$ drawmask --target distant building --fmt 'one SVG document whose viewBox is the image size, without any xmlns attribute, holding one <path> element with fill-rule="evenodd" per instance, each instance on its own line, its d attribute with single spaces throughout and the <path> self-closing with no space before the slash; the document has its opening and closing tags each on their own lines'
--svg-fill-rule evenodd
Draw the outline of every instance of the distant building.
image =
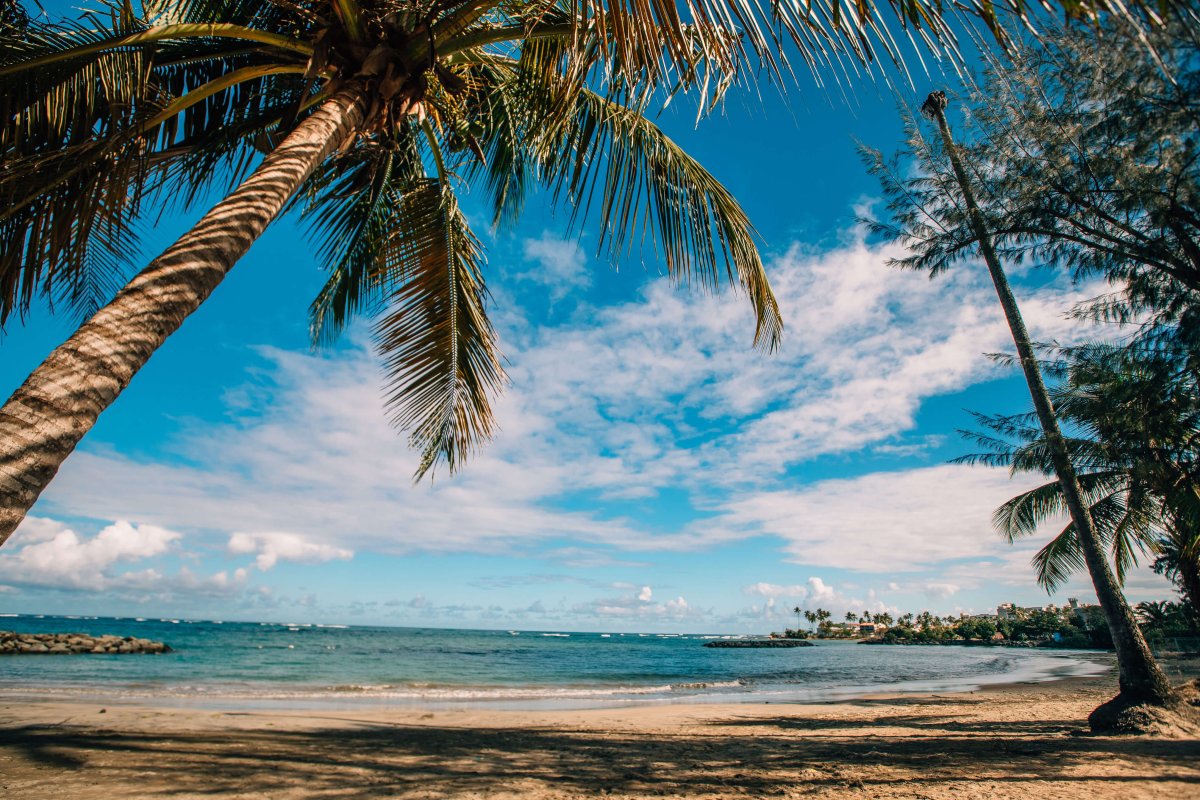
<svg viewBox="0 0 1200 800">
<path fill-rule="evenodd" d="M 1087 616 L 1087 612 L 1092 609 L 1096 609 L 1101 608 L 1097 605 L 1080 604 L 1077 598 L 1068 598 L 1069 609 L 1073 614 L 1081 626 L 1086 630 L 1090 630 L 1090 624 Z M 1068 609 L 1062 609 L 1065 613 Z"/>
<path fill-rule="evenodd" d="M 1003 603 L 998 606 L 995 618 L 1002 620 L 1012 620 L 1021 619 L 1036 613 L 1044 612 L 1057 614 L 1064 610 L 1052 603 L 1044 606 L 1019 607 L 1012 603 Z M 1077 603 L 1076 599 L 1072 598 L 1069 601 L 1075 609 Z"/>
</svg>

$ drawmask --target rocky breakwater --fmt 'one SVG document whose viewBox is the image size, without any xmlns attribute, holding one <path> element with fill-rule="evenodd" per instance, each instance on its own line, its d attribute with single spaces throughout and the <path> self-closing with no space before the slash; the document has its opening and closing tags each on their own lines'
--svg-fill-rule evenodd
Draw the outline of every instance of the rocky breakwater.
<svg viewBox="0 0 1200 800">
<path fill-rule="evenodd" d="M 26 654 L 49 655 L 74 654 L 155 654 L 171 652 L 171 648 L 164 643 L 140 638 L 111 635 L 94 636 L 73 633 L 57 634 L 35 634 L 0 631 L 0 655 L 22 655 Z"/>
</svg>

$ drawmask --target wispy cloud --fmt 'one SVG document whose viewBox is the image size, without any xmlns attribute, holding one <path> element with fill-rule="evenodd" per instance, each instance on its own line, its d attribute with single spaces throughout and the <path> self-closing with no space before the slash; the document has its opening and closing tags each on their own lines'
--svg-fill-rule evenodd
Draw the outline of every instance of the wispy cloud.
<svg viewBox="0 0 1200 800">
<path fill-rule="evenodd" d="M 559 301 L 572 291 L 591 286 L 591 273 L 587 266 L 587 258 L 579 242 L 575 239 L 565 239 L 546 230 L 538 239 L 525 239 L 522 244 L 523 257 L 530 263 L 530 267 L 518 273 L 518 277 L 540 284 L 548 288 L 552 302 Z"/>
<path fill-rule="evenodd" d="M 999 471 L 956 466 L 927 467 L 814 482 L 797 479 L 797 468 L 823 455 L 871 453 L 911 457 L 937 441 L 912 434 L 922 401 L 1005 373 L 980 355 L 1011 344 L 985 273 L 966 265 L 935 281 L 884 267 L 895 248 L 870 244 L 854 231 L 840 248 L 820 254 L 793 248 L 768 265 L 788 327 L 782 350 L 772 357 L 749 348 L 753 322 L 743 299 L 683 293 L 659 279 L 646 284 L 635 301 L 599 308 L 560 324 L 534 325 L 516 314 L 500 328 L 514 386 L 496 405 L 501 433 L 461 474 L 412 486 L 416 457 L 384 420 L 376 365 L 364 345 L 331 355 L 259 349 L 270 382 L 229 394 L 228 419 L 182 429 L 174 459 L 136 457 L 90 445 L 68 460 L 38 509 L 43 513 L 100 520 L 137 519 L 149 530 L 184 531 L 236 556 L 251 556 L 261 572 L 284 560 L 313 563 L 364 553 L 462 552 L 532 555 L 576 569 L 638 569 L 647 553 L 707 550 L 752 537 L 771 537 L 794 563 L 870 573 L 937 569 L 945 574 L 925 591 L 934 598 L 977 583 L 970 564 L 1002 565 L 1028 582 L 1027 552 L 1012 553 L 990 530 L 991 509 L 1023 487 Z M 1065 338 L 1074 332 L 1063 313 L 1091 289 L 1052 284 L 1022 291 L 1023 310 L 1037 339 Z M 577 245 L 544 236 L 523 245 L 531 268 L 554 292 L 586 283 L 585 260 Z M 696 615 L 686 600 L 639 599 L 640 581 L 629 594 L 581 603 L 578 615 Z M 628 511 L 637 502 L 674 492 L 676 513 L 649 522 Z M 818 587 L 780 585 L 779 591 L 801 588 L 815 600 Z M 92 568 L 91 575 L 111 575 L 109 562 Z M 787 597 L 761 590 L 764 601 Z"/>
</svg>

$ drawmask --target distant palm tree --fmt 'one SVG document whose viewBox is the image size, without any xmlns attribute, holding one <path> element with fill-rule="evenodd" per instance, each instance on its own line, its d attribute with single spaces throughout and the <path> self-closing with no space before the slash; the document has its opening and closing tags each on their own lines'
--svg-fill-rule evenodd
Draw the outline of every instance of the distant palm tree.
<svg viewBox="0 0 1200 800">
<path fill-rule="evenodd" d="M 852 611 L 847 611 L 845 618 L 848 623 L 852 623 L 857 622 L 859 618 L 857 614 Z"/>
<path fill-rule="evenodd" d="M 1140 623 L 1147 627 L 1163 627 L 1171 622 L 1174 612 L 1170 603 L 1163 601 L 1142 601 L 1136 607 L 1137 615 Z"/>
</svg>

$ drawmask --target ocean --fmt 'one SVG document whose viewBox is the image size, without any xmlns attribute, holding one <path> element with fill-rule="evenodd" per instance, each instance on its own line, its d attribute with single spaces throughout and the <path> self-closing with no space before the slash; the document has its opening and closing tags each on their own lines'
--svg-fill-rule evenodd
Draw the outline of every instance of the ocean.
<svg viewBox="0 0 1200 800">
<path fill-rule="evenodd" d="M 1039 681 L 1108 671 L 1103 653 L 1018 648 L 866 646 L 843 641 L 817 641 L 814 647 L 787 649 L 727 649 L 702 647 L 713 635 L 466 630 L 184 620 L 0 615 L 0 630 L 49 633 L 70 632 L 132 636 L 167 642 L 175 651 L 164 655 L 3 656 L 0 660 L 0 697 L 11 700 L 42 698 L 93 698 L 110 702 L 138 700 L 218 707 L 345 707 L 365 704 L 428 707 L 582 708 L 670 702 L 815 702 L 897 692 L 964 691 L 995 683 Z"/>
</svg>

